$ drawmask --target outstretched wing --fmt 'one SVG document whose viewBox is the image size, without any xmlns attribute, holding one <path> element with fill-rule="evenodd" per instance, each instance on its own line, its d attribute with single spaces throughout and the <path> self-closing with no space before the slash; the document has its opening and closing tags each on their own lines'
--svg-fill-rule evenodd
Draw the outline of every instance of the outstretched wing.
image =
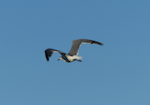
<svg viewBox="0 0 150 105">
<path fill-rule="evenodd" d="M 50 49 L 46 49 L 45 52 L 45 56 L 47 60 L 48 61 L 49 61 L 49 57 L 50 57 L 54 54 L 52 53 L 59 52 L 61 55 L 66 53 L 63 52 L 58 50 L 52 49 L 48 48 Z"/>
<path fill-rule="evenodd" d="M 70 51 L 69 54 L 72 55 L 77 55 L 78 54 L 78 50 L 81 44 L 85 43 L 86 44 L 97 44 L 102 46 L 104 44 L 93 40 L 83 39 L 76 39 L 78 40 L 73 40 L 72 42 L 72 46 Z"/>
</svg>

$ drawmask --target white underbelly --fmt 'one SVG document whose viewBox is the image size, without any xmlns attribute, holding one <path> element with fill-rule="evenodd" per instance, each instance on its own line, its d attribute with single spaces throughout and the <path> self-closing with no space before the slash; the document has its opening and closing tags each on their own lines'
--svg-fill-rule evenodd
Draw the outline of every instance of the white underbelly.
<svg viewBox="0 0 150 105">
<path fill-rule="evenodd" d="M 70 61 L 74 61 L 74 59 L 82 59 L 82 57 L 81 56 L 73 55 L 75 56 L 66 55 L 67 59 Z"/>
</svg>

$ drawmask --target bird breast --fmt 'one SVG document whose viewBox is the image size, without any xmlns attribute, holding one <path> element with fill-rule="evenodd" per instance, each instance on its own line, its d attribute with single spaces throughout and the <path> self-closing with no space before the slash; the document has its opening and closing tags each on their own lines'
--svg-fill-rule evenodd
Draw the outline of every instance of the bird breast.
<svg viewBox="0 0 150 105">
<path fill-rule="evenodd" d="M 74 61 L 74 59 L 82 59 L 82 57 L 75 55 L 71 56 L 67 54 L 66 56 L 69 61 Z"/>
</svg>

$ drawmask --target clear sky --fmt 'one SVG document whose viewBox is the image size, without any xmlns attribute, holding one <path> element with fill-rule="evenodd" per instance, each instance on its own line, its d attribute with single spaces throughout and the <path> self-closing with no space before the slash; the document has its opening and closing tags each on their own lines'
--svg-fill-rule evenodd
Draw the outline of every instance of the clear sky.
<svg viewBox="0 0 150 105">
<path fill-rule="evenodd" d="M 150 105 L 150 0 L 0 0 L 0 55 L 1 53 L 0 62 L 0 105 Z M 60 53 L 54 53 L 49 62 L 47 62 L 43 51 L 48 48 L 53 48 L 68 53 L 71 47 L 72 40 L 81 38 L 90 39 L 104 43 L 104 46 L 85 44 L 80 47 L 79 56 L 83 57 L 82 62 L 76 62 L 68 63 L 56 60 L 60 57 Z"/>
</svg>

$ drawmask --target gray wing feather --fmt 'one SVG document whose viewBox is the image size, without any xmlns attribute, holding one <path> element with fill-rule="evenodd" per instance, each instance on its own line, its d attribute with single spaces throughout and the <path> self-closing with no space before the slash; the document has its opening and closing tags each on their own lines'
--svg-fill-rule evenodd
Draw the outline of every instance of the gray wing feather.
<svg viewBox="0 0 150 105">
<path fill-rule="evenodd" d="M 51 57 L 52 56 L 54 52 L 59 52 L 61 55 L 66 53 L 63 52 L 58 50 L 52 49 L 48 48 L 50 49 L 46 49 L 45 52 L 45 56 L 47 60 L 48 61 L 49 61 L 49 57 Z"/>
<path fill-rule="evenodd" d="M 72 46 L 70 51 L 69 54 L 72 55 L 77 55 L 78 54 L 78 50 L 80 46 L 82 43 L 89 44 L 97 44 L 102 46 L 104 44 L 93 40 L 83 39 L 76 39 L 78 40 L 73 40 L 72 42 Z"/>
</svg>

